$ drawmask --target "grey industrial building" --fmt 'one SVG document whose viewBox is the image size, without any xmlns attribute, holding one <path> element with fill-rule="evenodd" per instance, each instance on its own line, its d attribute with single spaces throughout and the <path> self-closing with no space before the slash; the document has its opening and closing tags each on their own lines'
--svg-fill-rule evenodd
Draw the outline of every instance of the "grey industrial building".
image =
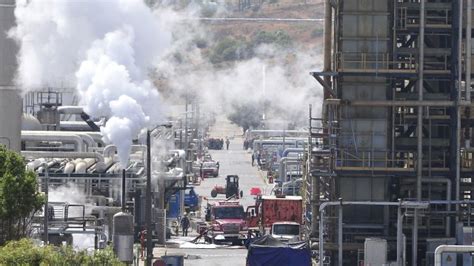
<svg viewBox="0 0 474 266">
<path fill-rule="evenodd" d="M 472 1 L 466 0 L 326 0 L 324 71 L 311 73 L 323 87 L 325 96 L 322 121 L 310 116 L 311 125 L 310 154 L 307 202 L 312 214 L 310 233 L 313 237 L 323 241 L 323 261 L 331 265 L 356 265 L 369 255 L 363 249 L 369 238 L 379 238 L 386 241 L 386 262 L 396 262 L 401 265 L 433 265 L 434 249 L 441 244 L 472 245 L 471 212 L 473 165 L 472 130 L 474 119 L 471 91 L 471 63 Z M 472 265 L 471 255 L 453 255 L 450 260 L 454 263 L 463 261 L 461 265 Z M 341 212 L 336 204 L 322 208 L 323 203 L 341 201 Z M 342 223 L 338 226 L 338 217 L 343 214 Z M 403 206 L 403 202 L 413 202 L 412 206 Z M 355 202 L 367 202 L 365 206 Z"/>
</svg>

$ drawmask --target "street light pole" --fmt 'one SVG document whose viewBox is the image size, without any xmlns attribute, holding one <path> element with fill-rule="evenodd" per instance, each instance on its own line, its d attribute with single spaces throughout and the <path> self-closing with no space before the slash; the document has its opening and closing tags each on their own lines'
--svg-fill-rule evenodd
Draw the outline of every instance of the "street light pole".
<svg viewBox="0 0 474 266">
<path fill-rule="evenodd" d="M 147 242 L 146 249 L 147 253 L 146 260 L 146 266 L 152 266 L 153 252 L 152 234 L 151 215 L 151 171 L 151 132 L 148 128 L 147 133 L 147 166 L 146 189 L 146 204 L 145 209 L 146 231 L 146 237 L 147 235 L 146 244 Z"/>
<path fill-rule="evenodd" d="M 49 217 L 49 207 L 48 203 L 49 199 L 48 195 L 49 179 L 49 172 L 47 163 L 43 163 L 42 166 L 44 167 L 45 171 L 45 195 L 44 224 L 44 244 L 47 245 L 49 241 L 48 231 L 49 231 L 48 227 Z"/>
<path fill-rule="evenodd" d="M 151 179 L 151 133 L 159 127 L 171 128 L 173 125 L 167 123 L 158 125 L 152 129 L 147 129 L 147 135 L 146 140 L 147 152 L 146 169 L 147 167 L 146 186 L 146 197 L 145 210 L 146 232 L 146 249 L 147 253 L 145 266 L 152 266 L 153 252 L 152 233 L 153 231 L 151 219 L 152 217 L 152 197 L 151 188 L 152 184 Z"/>
</svg>

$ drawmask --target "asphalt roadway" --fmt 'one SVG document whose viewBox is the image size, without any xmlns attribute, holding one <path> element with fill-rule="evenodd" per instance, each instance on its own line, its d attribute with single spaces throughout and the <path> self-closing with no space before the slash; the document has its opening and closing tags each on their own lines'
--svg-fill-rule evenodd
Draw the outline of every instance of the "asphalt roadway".
<svg viewBox="0 0 474 266">
<path fill-rule="evenodd" d="M 247 206 L 254 205 L 255 199 L 250 194 L 250 189 L 254 187 L 260 188 L 263 194 L 269 194 L 273 186 L 266 183 L 261 172 L 259 172 L 256 166 L 252 167 L 251 162 L 251 156 L 250 152 L 243 150 L 243 142 L 241 129 L 231 124 L 224 117 L 218 117 L 216 124 L 210 131 L 211 137 L 215 137 L 230 138 L 230 145 L 229 150 L 209 150 L 212 158 L 220 162 L 220 172 L 218 178 L 208 178 L 203 181 L 195 189 L 200 196 L 211 198 L 210 193 L 215 184 L 225 186 L 225 176 L 231 174 L 235 174 L 239 176 L 239 186 L 243 193 L 243 197 L 240 201 L 245 210 Z M 247 250 L 241 246 L 234 246 L 203 244 L 196 245 L 189 242 L 198 234 L 193 230 L 188 237 L 171 237 L 170 244 L 165 247 L 156 247 L 154 251 L 154 257 L 165 255 L 182 255 L 185 257 L 184 264 L 192 266 L 240 266 L 245 265 Z M 206 200 L 202 199 L 202 209 L 207 204 Z M 225 199 L 225 195 L 218 195 L 216 199 Z M 204 212 L 202 211 L 202 221 L 204 218 Z"/>
</svg>

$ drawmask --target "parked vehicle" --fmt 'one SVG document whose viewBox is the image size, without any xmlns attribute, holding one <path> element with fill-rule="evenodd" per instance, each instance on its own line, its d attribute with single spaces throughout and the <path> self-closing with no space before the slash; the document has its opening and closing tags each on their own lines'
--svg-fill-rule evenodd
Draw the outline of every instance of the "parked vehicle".
<svg viewBox="0 0 474 266">
<path fill-rule="evenodd" d="M 202 178 L 213 177 L 218 177 L 219 173 L 219 170 L 220 166 L 218 161 L 205 161 L 201 163 L 201 165 L 200 174 Z"/>
<path fill-rule="evenodd" d="M 207 204 L 205 219 L 210 223 L 209 228 L 205 237 L 206 241 L 213 243 L 220 242 L 231 242 L 234 244 L 238 244 L 242 243 L 242 240 L 246 239 L 247 227 L 243 206 L 237 201 L 220 201 Z"/>
<path fill-rule="evenodd" d="M 246 265 L 251 266 L 274 265 L 284 266 L 303 265 L 311 265 L 311 252 L 306 242 L 289 243 L 285 243 L 274 238 L 270 235 L 268 235 L 255 239 L 249 246 L 247 256 Z"/>
<path fill-rule="evenodd" d="M 209 138 L 208 141 L 208 148 L 212 150 L 222 150 L 223 148 L 224 143 L 223 139 L 211 138 Z"/>
<path fill-rule="evenodd" d="M 239 190 L 239 177 L 236 175 L 228 175 L 226 178 L 226 185 L 225 187 L 216 185 L 211 191 L 211 195 L 214 199 L 219 194 L 225 194 L 227 199 L 228 198 L 234 197 L 238 199 L 242 197 L 243 196 L 243 192 Z"/>
<path fill-rule="evenodd" d="M 184 201 L 184 203 L 186 211 L 197 211 L 199 208 L 200 207 L 199 202 L 199 195 L 194 191 L 194 187 L 188 187 L 186 191 Z"/>
<path fill-rule="evenodd" d="M 302 202 L 302 197 L 298 196 L 290 196 L 280 195 L 278 196 L 263 196 L 257 197 L 255 205 L 247 207 L 246 214 L 247 224 L 250 229 L 260 231 L 262 235 L 270 231 L 273 224 L 283 222 L 295 222 L 300 225 L 303 223 Z"/>
<path fill-rule="evenodd" d="M 271 228 L 270 233 L 274 238 L 284 242 L 291 242 L 300 241 L 301 235 L 300 236 L 301 226 L 299 223 L 291 221 L 286 221 L 284 222 L 277 222 L 273 223 Z"/>
</svg>

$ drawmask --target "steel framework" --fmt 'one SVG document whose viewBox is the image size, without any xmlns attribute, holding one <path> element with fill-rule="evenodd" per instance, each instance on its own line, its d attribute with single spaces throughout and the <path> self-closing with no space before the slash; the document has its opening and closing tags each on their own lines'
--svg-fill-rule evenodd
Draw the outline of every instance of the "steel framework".
<svg viewBox="0 0 474 266">
<path fill-rule="evenodd" d="M 327 246 L 324 256 L 332 258 L 331 262 L 337 262 L 335 250 L 339 237 L 337 231 L 336 212 L 327 211 L 323 231 L 318 230 L 318 209 L 322 201 L 334 201 L 341 198 L 348 201 L 381 201 L 395 202 L 399 199 L 419 201 L 436 200 L 455 201 L 472 200 L 473 152 L 471 145 L 473 120 L 471 89 L 471 59 L 472 3 L 468 0 L 358 0 L 336 1 L 326 0 L 324 71 L 311 73 L 324 89 L 323 113 L 318 125 L 310 110 L 310 145 L 308 152 L 307 197 L 307 205 L 311 212 L 308 229 L 314 237 L 323 234 Z M 427 264 L 427 239 L 456 237 L 457 226 L 470 224 L 472 216 L 469 204 L 430 205 L 429 209 L 407 211 L 402 230 L 407 236 L 407 255 L 413 265 Z M 358 252 L 363 246 L 365 237 L 377 236 L 393 241 L 396 234 L 397 212 L 384 206 L 345 206 L 344 211 L 344 233 L 343 238 L 344 264 L 356 265 Z M 389 243 L 389 258 L 396 258 L 396 249 Z"/>
</svg>

